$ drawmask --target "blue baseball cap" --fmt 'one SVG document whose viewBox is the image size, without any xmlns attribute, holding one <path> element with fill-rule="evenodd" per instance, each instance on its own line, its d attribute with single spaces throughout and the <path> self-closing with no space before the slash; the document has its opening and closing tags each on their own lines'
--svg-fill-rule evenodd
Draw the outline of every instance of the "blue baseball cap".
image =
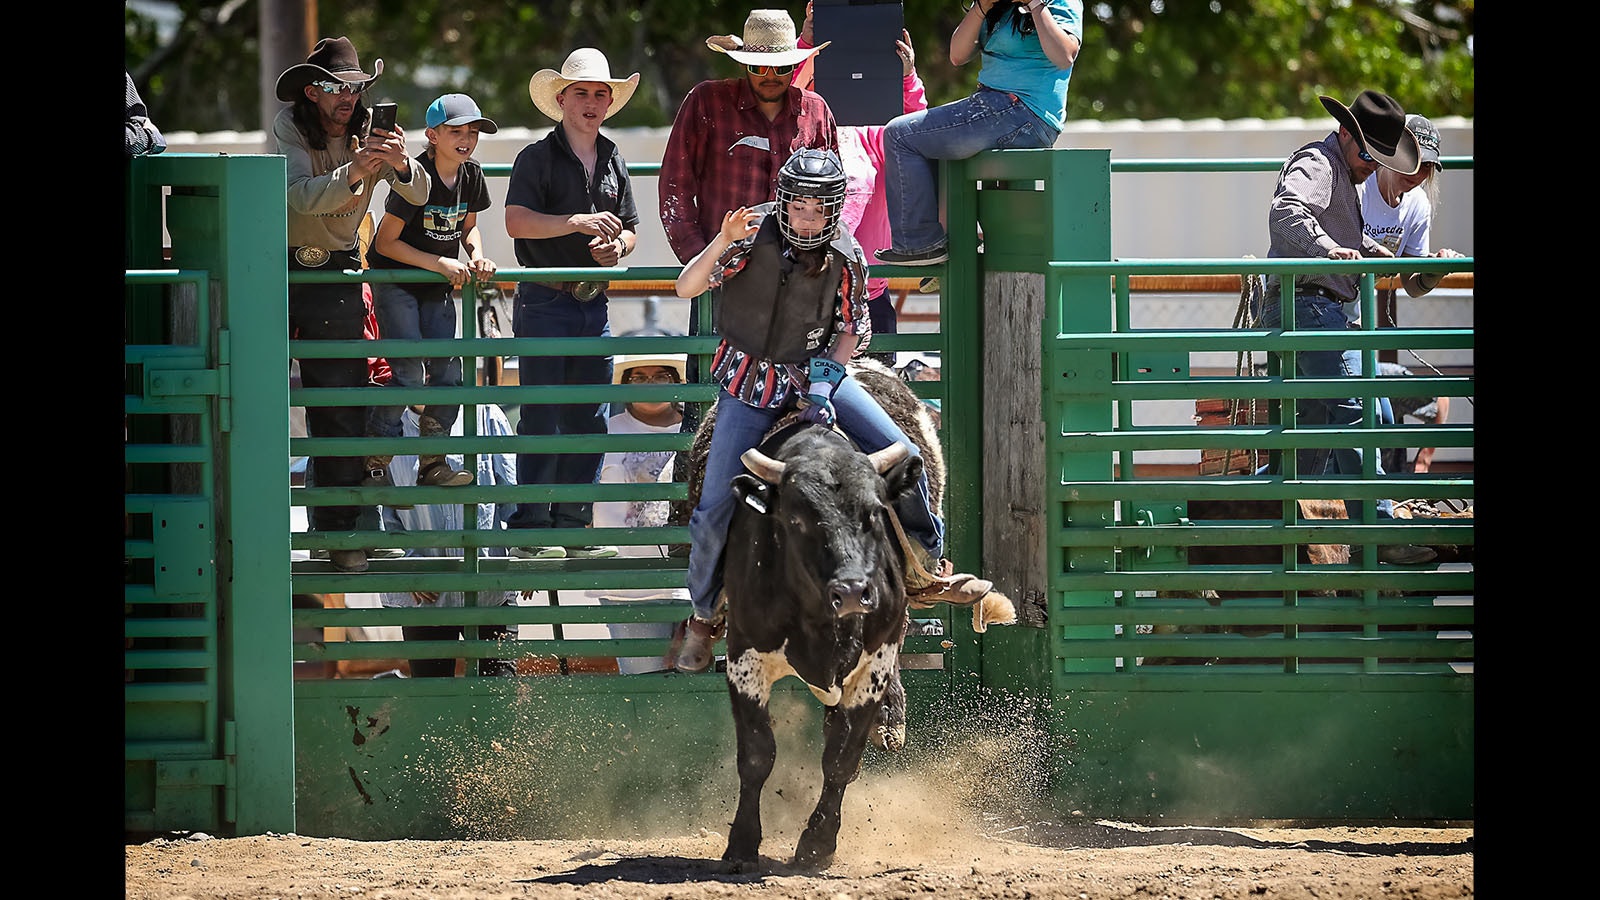
<svg viewBox="0 0 1600 900">
<path fill-rule="evenodd" d="M 441 125 L 457 125 L 479 123 L 481 133 L 494 134 L 498 129 L 494 121 L 482 115 L 480 109 L 469 95 L 458 93 L 441 95 L 428 108 L 426 115 L 426 125 L 430 128 L 435 128 Z"/>
</svg>

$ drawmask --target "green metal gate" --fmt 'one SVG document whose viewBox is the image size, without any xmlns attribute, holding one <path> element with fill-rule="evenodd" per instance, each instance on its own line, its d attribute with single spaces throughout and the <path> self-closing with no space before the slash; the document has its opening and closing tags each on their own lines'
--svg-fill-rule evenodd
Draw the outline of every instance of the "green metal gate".
<svg viewBox="0 0 1600 900">
<path fill-rule="evenodd" d="M 683 484 L 290 489 L 285 460 L 299 456 L 418 452 L 537 451 L 683 448 L 689 436 L 491 437 L 472 433 L 475 405 L 671 397 L 695 404 L 715 396 L 710 384 L 386 389 L 386 402 L 462 402 L 467 435 L 441 438 L 288 438 L 289 407 L 369 403 L 365 389 L 288 389 L 289 356 L 368 356 L 369 342 L 288 342 L 282 157 L 173 155 L 133 161 L 129 197 L 128 349 L 127 829 L 297 833 L 365 838 L 481 836 L 487 820 L 514 836 L 580 833 L 590 813 L 672 796 L 691 819 L 711 783 L 731 783 L 731 732 L 723 677 L 582 675 L 569 661 L 662 653 L 666 642 L 571 636 L 586 625 L 682 619 L 684 603 L 574 606 L 559 602 L 563 590 L 681 586 L 682 559 L 530 561 L 462 555 L 373 561 L 368 572 L 348 575 L 292 551 L 371 546 L 481 548 L 519 543 L 504 531 L 291 533 L 291 506 L 569 499 L 683 499 Z M 1260 272 L 1304 263 L 1219 261 L 1109 262 L 1110 162 L 1105 151 L 992 151 L 945 168 L 951 220 L 983 223 L 986 251 L 954 228 L 937 333 L 875 339 L 873 350 L 941 349 L 946 380 L 916 387 L 944 403 L 948 533 L 958 567 L 979 570 L 986 531 L 984 401 L 983 295 L 995 273 L 1028 273 L 1043 285 L 1040 418 L 1045 424 L 1044 620 L 975 634 L 961 616 L 936 618 L 942 634 L 910 637 L 905 650 L 922 661 L 906 674 L 913 733 L 936 734 L 980 691 L 1006 691 L 1034 707 L 1049 734 L 1039 747 L 1057 806 L 1115 818 L 1472 818 L 1472 643 L 1450 635 L 1471 628 L 1472 567 L 1412 572 L 1301 565 L 1294 548 L 1307 543 L 1386 543 L 1397 526 L 1419 541 L 1472 544 L 1471 521 L 1380 525 L 1365 521 L 1306 524 L 1295 513 L 1300 498 L 1471 497 L 1472 477 L 1325 481 L 1295 475 L 1175 479 L 1133 477 L 1133 455 L 1150 448 L 1255 446 L 1279 453 L 1329 437 L 1285 424 L 1209 430 L 1142 426 L 1136 404 L 1156 398 L 1249 397 L 1277 405 L 1325 387 L 1280 375 L 1190 379 L 1185 356 L 1200 349 L 1300 350 L 1333 339 L 1363 348 L 1471 345 L 1471 329 L 1331 334 L 1137 328 L 1128 315 L 1127 277 L 1154 271 Z M 466 313 L 462 340 L 384 343 L 383 355 L 491 357 L 540 354 L 709 353 L 716 344 L 704 309 L 701 337 L 480 338 Z M 551 676 L 437 679 L 293 679 L 293 662 L 406 656 L 523 657 L 560 662 Z M 545 603 L 504 608 L 290 610 L 290 595 L 420 590 L 526 590 Z M 296 637 L 303 629 L 407 624 L 525 625 L 538 633 L 514 642 L 336 642 Z M 1276 506 L 1274 521 L 1204 521 L 1188 514 L 1191 501 L 1260 500 Z M 670 544 L 688 541 L 685 526 L 592 535 L 551 535 L 556 542 Z M 1190 547 L 1278 547 L 1274 562 L 1188 566 Z M 797 732 L 816 734 L 817 705 L 792 681 L 774 702 Z M 502 280 L 571 280 L 595 271 L 501 269 Z M 1429 430 L 1433 445 L 1471 446 L 1469 427 Z M 676 268 L 606 271 L 614 279 L 672 279 Z M 380 281 L 389 274 L 295 273 L 293 279 Z M 1424 379 L 1429 390 L 1471 395 L 1469 379 Z M 1359 439 L 1369 449 L 1397 436 L 1369 423 Z M 161 260 L 163 203 L 173 259 Z M 1220 588 L 1245 594 L 1214 602 L 1199 592 Z M 927 274 L 876 266 L 875 274 Z"/>
</svg>

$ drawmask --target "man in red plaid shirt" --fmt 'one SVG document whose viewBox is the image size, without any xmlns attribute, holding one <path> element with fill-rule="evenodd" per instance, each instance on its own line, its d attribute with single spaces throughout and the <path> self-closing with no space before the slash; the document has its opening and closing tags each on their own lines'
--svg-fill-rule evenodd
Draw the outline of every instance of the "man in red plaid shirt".
<svg viewBox="0 0 1600 900">
<path fill-rule="evenodd" d="M 659 177 L 660 217 L 669 242 L 680 263 L 689 263 L 720 230 L 724 214 L 731 209 L 754 206 L 774 199 L 779 170 L 796 149 L 812 148 L 838 151 L 836 120 L 822 97 L 811 90 L 790 86 L 793 69 L 827 46 L 798 48 L 794 22 L 786 10 L 760 9 L 750 12 L 742 36 L 720 35 L 707 38 L 707 46 L 747 66 L 744 77 L 703 81 L 691 90 L 678 110 L 663 156 Z"/>
</svg>

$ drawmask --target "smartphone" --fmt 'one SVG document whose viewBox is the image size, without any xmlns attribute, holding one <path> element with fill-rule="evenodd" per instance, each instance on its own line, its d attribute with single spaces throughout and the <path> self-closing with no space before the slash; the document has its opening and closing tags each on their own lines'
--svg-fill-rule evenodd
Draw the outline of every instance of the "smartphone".
<svg viewBox="0 0 1600 900">
<path fill-rule="evenodd" d="M 372 129 L 380 129 L 393 134 L 396 124 L 397 104 L 392 102 L 386 103 L 377 103 L 372 106 L 369 120 L 368 131 L 370 135 Z"/>
</svg>

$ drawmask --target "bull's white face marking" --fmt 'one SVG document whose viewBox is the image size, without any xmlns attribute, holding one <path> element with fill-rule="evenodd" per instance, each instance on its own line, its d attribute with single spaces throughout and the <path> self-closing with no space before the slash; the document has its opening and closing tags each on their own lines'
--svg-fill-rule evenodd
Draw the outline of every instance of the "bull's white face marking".
<svg viewBox="0 0 1600 900">
<path fill-rule="evenodd" d="M 807 687 L 824 706 L 852 708 L 882 699 L 898 666 L 898 646 L 891 642 L 870 653 L 863 653 L 855 667 L 847 675 L 842 684 L 819 686 L 807 683 Z M 791 676 L 800 677 L 787 660 L 786 643 L 776 651 L 768 654 L 749 649 L 728 661 L 726 678 L 735 691 L 764 707 L 768 704 L 772 685 L 783 678 Z"/>
</svg>

